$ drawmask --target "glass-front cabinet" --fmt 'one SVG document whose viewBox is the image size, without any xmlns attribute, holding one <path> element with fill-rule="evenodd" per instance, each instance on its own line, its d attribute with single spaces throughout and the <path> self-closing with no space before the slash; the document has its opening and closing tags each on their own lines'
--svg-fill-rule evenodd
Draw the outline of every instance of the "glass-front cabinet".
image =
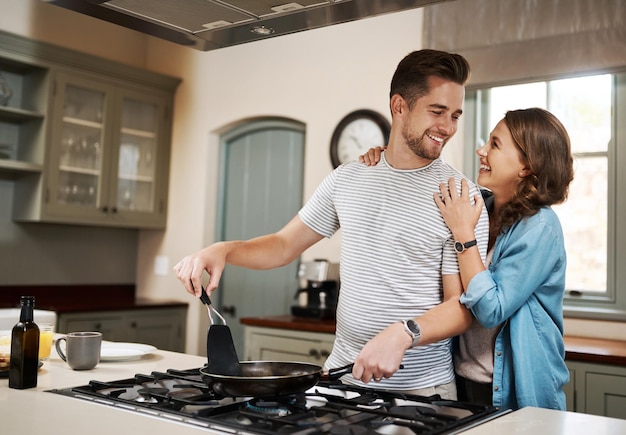
<svg viewBox="0 0 626 435">
<path fill-rule="evenodd" d="M 120 86 L 114 82 L 98 81 L 71 74 L 59 73 L 56 77 L 50 153 L 46 196 L 45 213 L 49 216 L 80 223 L 95 223 L 118 226 L 164 227 L 165 223 L 168 161 L 169 121 L 168 95 Z"/>
<path fill-rule="evenodd" d="M 60 146 L 57 153 L 52 153 L 50 184 L 55 186 L 50 202 L 61 207 L 76 207 L 90 209 L 98 207 L 106 207 L 107 198 L 100 198 L 103 167 L 104 116 L 106 92 L 99 90 L 90 89 L 84 86 L 64 83 L 55 105 L 55 112 L 62 114 L 60 122 L 56 123 L 56 134 L 52 135 L 54 145 Z"/>
<path fill-rule="evenodd" d="M 0 183 L 12 183 L 12 219 L 17 222 L 38 222 L 135 228 L 164 228 L 166 224 L 168 180 L 173 101 L 180 79 L 21 37 L 0 30 Z"/>
</svg>

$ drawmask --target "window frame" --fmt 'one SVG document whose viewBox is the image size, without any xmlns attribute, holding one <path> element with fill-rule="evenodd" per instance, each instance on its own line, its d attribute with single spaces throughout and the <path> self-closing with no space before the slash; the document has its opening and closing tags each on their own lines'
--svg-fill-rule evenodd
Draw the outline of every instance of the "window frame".
<svg viewBox="0 0 626 435">
<path fill-rule="evenodd" d="M 608 150 L 607 223 L 607 290 L 603 293 L 566 290 L 564 298 L 564 313 L 566 317 L 606 320 L 626 320 L 626 225 L 619 226 L 617 222 L 626 222 L 626 171 L 619 171 L 618 168 L 626 168 L 626 68 L 612 71 L 595 71 L 584 74 L 558 75 L 511 82 L 505 85 L 545 82 L 569 78 L 603 74 L 612 74 L 613 84 L 612 102 L 613 106 L 612 125 L 612 132 Z M 490 131 L 495 126 L 488 125 L 488 117 L 489 93 L 485 91 L 492 87 L 502 86 L 503 82 L 495 84 L 467 85 L 463 120 L 464 124 L 463 135 L 463 172 L 473 179 L 477 179 L 479 163 L 475 153 L 476 147 L 486 140 Z"/>
</svg>

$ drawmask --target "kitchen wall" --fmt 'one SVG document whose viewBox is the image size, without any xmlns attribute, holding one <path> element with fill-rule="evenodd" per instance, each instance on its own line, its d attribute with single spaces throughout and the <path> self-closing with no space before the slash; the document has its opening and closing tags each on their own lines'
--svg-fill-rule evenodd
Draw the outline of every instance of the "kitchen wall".
<svg viewBox="0 0 626 435">
<path fill-rule="evenodd" d="M 107 245 L 106 254 L 119 247 L 131 253 L 133 260 L 120 269 L 125 280 L 131 262 L 140 296 L 163 299 L 178 299 L 192 303 L 189 313 L 187 351 L 200 353 L 205 345 L 206 315 L 199 303 L 185 293 L 170 271 L 179 259 L 214 241 L 219 153 L 219 134 L 240 122 L 263 116 L 287 117 L 307 124 L 304 180 L 304 199 L 308 198 L 331 168 L 328 155 L 328 143 L 335 125 L 347 113 L 358 108 L 371 108 L 387 115 L 389 81 L 399 60 L 408 52 L 421 47 L 422 13 L 420 9 L 402 12 L 208 52 L 199 52 L 34 0 L 0 0 L 0 27 L 7 31 L 184 79 L 176 95 L 170 178 L 170 199 L 167 231 L 136 231 L 136 253 L 121 242 L 128 234 L 111 229 L 111 236 L 97 239 L 97 246 Z M 577 334 L 626 339 L 626 323 L 578 321 L 566 324 Z M 323 257 L 338 261 L 338 237 L 319 243 L 304 254 L 305 259 Z M 455 140 L 444 152 L 444 158 L 461 169 L 461 145 Z M 156 256 L 164 257 L 168 262 L 168 272 L 165 276 L 153 273 Z M 0 234 L 14 230 L 4 213 L 0 213 Z M 63 242 L 46 239 L 46 248 L 53 252 Z M 92 280 L 109 283 L 110 274 L 94 274 Z M 87 235 L 100 233 L 101 229 L 74 229 Z M 0 189 L 0 207 L 6 207 L 4 191 Z M 83 250 L 92 244 L 86 239 L 77 243 Z M 81 282 L 76 276 L 66 276 L 67 282 Z M 55 232 L 55 228 L 43 228 L 39 233 Z M 113 261 L 112 255 L 98 258 Z M 70 275 L 75 271 L 63 268 Z M 37 270 L 37 262 L 31 268 Z"/>
<path fill-rule="evenodd" d="M 12 182 L 0 180 L 0 285 L 20 285 L 29 284 L 36 285 L 59 284 L 131 284 L 135 281 L 138 245 L 138 232 L 134 230 L 87 227 L 68 225 L 29 223 L 17 223 L 12 220 L 12 207 L 14 191 Z"/>
</svg>

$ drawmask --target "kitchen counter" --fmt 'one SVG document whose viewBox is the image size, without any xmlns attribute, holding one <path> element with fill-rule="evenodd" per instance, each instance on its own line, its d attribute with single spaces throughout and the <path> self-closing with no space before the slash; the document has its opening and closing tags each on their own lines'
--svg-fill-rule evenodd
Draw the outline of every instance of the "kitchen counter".
<svg viewBox="0 0 626 435">
<path fill-rule="evenodd" d="M 539 408 L 527 407 L 512 413 L 507 414 L 490 422 L 464 432 L 464 435 L 500 435 L 505 434 L 528 435 L 581 435 L 585 434 L 606 435 L 626 434 L 626 420 L 617 419 L 578 413 L 551 410 Z"/>
<path fill-rule="evenodd" d="M 134 284 L 118 284 L 114 285 L 61 285 L 39 286 L 0 286 L 0 307 L 12 308 L 19 307 L 20 295 L 31 295 L 36 297 L 35 305 L 37 309 L 51 310 L 59 314 L 110 311 L 179 307 L 187 307 L 188 303 L 174 300 L 153 300 L 136 298 L 136 290 Z"/>
<path fill-rule="evenodd" d="M 139 415 L 123 410 L 95 404 L 72 398 L 43 392 L 50 389 L 70 387 L 88 384 L 90 380 L 110 381 L 133 377 L 137 373 L 150 373 L 154 371 L 164 371 L 169 368 L 187 369 L 201 366 L 206 363 L 206 357 L 197 356 L 158 350 L 137 360 L 120 362 L 100 362 L 95 369 L 84 371 L 75 371 L 62 361 L 53 347 L 50 359 L 45 361 L 39 372 L 37 389 L 17 390 L 8 388 L 8 378 L 0 379 L 0 427 L 3 434 L 36 434 L 59 433 L 66 435 L 82 435 L 138 434 L 149 433 L 153 435 L 194 435 L 216 433 L 173 422 L 165 421 L 154 417 Z"/>
<path fill-rule="evenodd" d="M 626 341 L 611 340 L 592 338 L 577 337 L 565 336 L 566 359 L 572 361 L 593 362 L 598 363 L 619 365 L 626 366 Z"/>
<path fill-rule="evenodd" d="M 331 319 L 322 320 L 314 318 L 297 317 L 289 315 L 284 315 L 282 316 L 250 317 L 240 319 L 240 323 L 245 325 L 294 330 L 335 334 L 335 321 Z"/>
<path fill-rule="evenodd" d="M 626 341 L 610 340 L 567 336 L 564 338 L 566 353 L 566 359 L 572 361 L 593 362 L 598 363 L 620 365 L 626 365 Z M 280 316 L 252 317 L 239 319 L 241 323 L 245 325 L 294 330 L 335 334 L 335 320 L 321 320 L 313 318 L 303 318 L 286 315 Z"/>
<path fill-rule="evenodd" d="M 0 408 L 2 412 L 0 423 L 2 433 L 13 434 L 21 433 L 28 434 L 62 433 L 66 435 L 101 435 L 139 433 L 149 433 L 153 435 L 189 435 L 216 434 L 221 432 L 188 426 L 178 422 L 136 413 L 45 392 L 50 389 L 85 385 L 91 380 L 110 381 L 133 377 L 137 373 L 148 373 L 174 368 L 182 369 L 198 367 L 205 363 L 205 357 L 158 350 L 137 360 L 121 362 L 101 362 L 95 369 L 87 371 L 73 371 L 61 360 L 53 349 L 50 359 L 45 362 L 39 373 L 37 388 L 24 390 L 8 389 L 8 379 L 0 379 Z M 539 433 L 572 435 L 593 433 L 597 435 L 626 433 L 626 420 L 613 419 L 588 415 L 526 408 L 464 432 L 470 435 L 491 435 L 509 433 L 535 435 Z"/>
</svg>

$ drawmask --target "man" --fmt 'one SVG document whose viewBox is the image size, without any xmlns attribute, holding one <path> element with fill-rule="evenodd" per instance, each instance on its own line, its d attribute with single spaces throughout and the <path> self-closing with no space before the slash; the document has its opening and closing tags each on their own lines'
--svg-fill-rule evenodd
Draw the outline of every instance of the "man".
<svg viewBox="0 0 626 435">
<path fill-rule="evenodd" d="M 464 85 L 469 75 L 469 66 L 462 56 L 434 50 L 420 50 L 409 54 L 399 64 L 391 82 L 390 103 L 392 122 L 389 142 L 380 162 L 372 167 L 356 162 L 349 162 L 337 168 L 325 179 L 297 216 L 276 233 L 244 241 L 218 242 L 182 260 L 173 268 L 188 292 L 199 297 L 201 290 L 201 276 L 205 269 L 209 274 L 208 293 L 216 288 L 226 263 L 254 269 L 267 269 L 286 265 L 301 255 L 303 251 L 325 237 L 330 237 L 341 227 L 342 235 L 340 266 L 341 286 L 337 311 L 337 325 L 335 345 L 325 367 L 332 368 L 354 362 L 352 377 L 344 380 L 352 383 L 378 381 L 378 387 L 424 395 L 440 394 L 443 398 L 456 399 L 450 338 L 464 332 L 472 322 L 471 314 L 458 302 L 462 292 L 454 241 L 433 199 L 441 183 L 453 177 L 457 180 L 466 177 L 439 159 L 441 150 L 456 131 L 464 100 Z M 488 218 L 484 209 L 475 233 L 478 245 L 469 240 L 459 241 L 470 249 L 478 249 L 484 259 L 488 234 Z M 470 196 L 478 194 L 476 186 L 468 180 L 472 190 Z"/>
</svg>

